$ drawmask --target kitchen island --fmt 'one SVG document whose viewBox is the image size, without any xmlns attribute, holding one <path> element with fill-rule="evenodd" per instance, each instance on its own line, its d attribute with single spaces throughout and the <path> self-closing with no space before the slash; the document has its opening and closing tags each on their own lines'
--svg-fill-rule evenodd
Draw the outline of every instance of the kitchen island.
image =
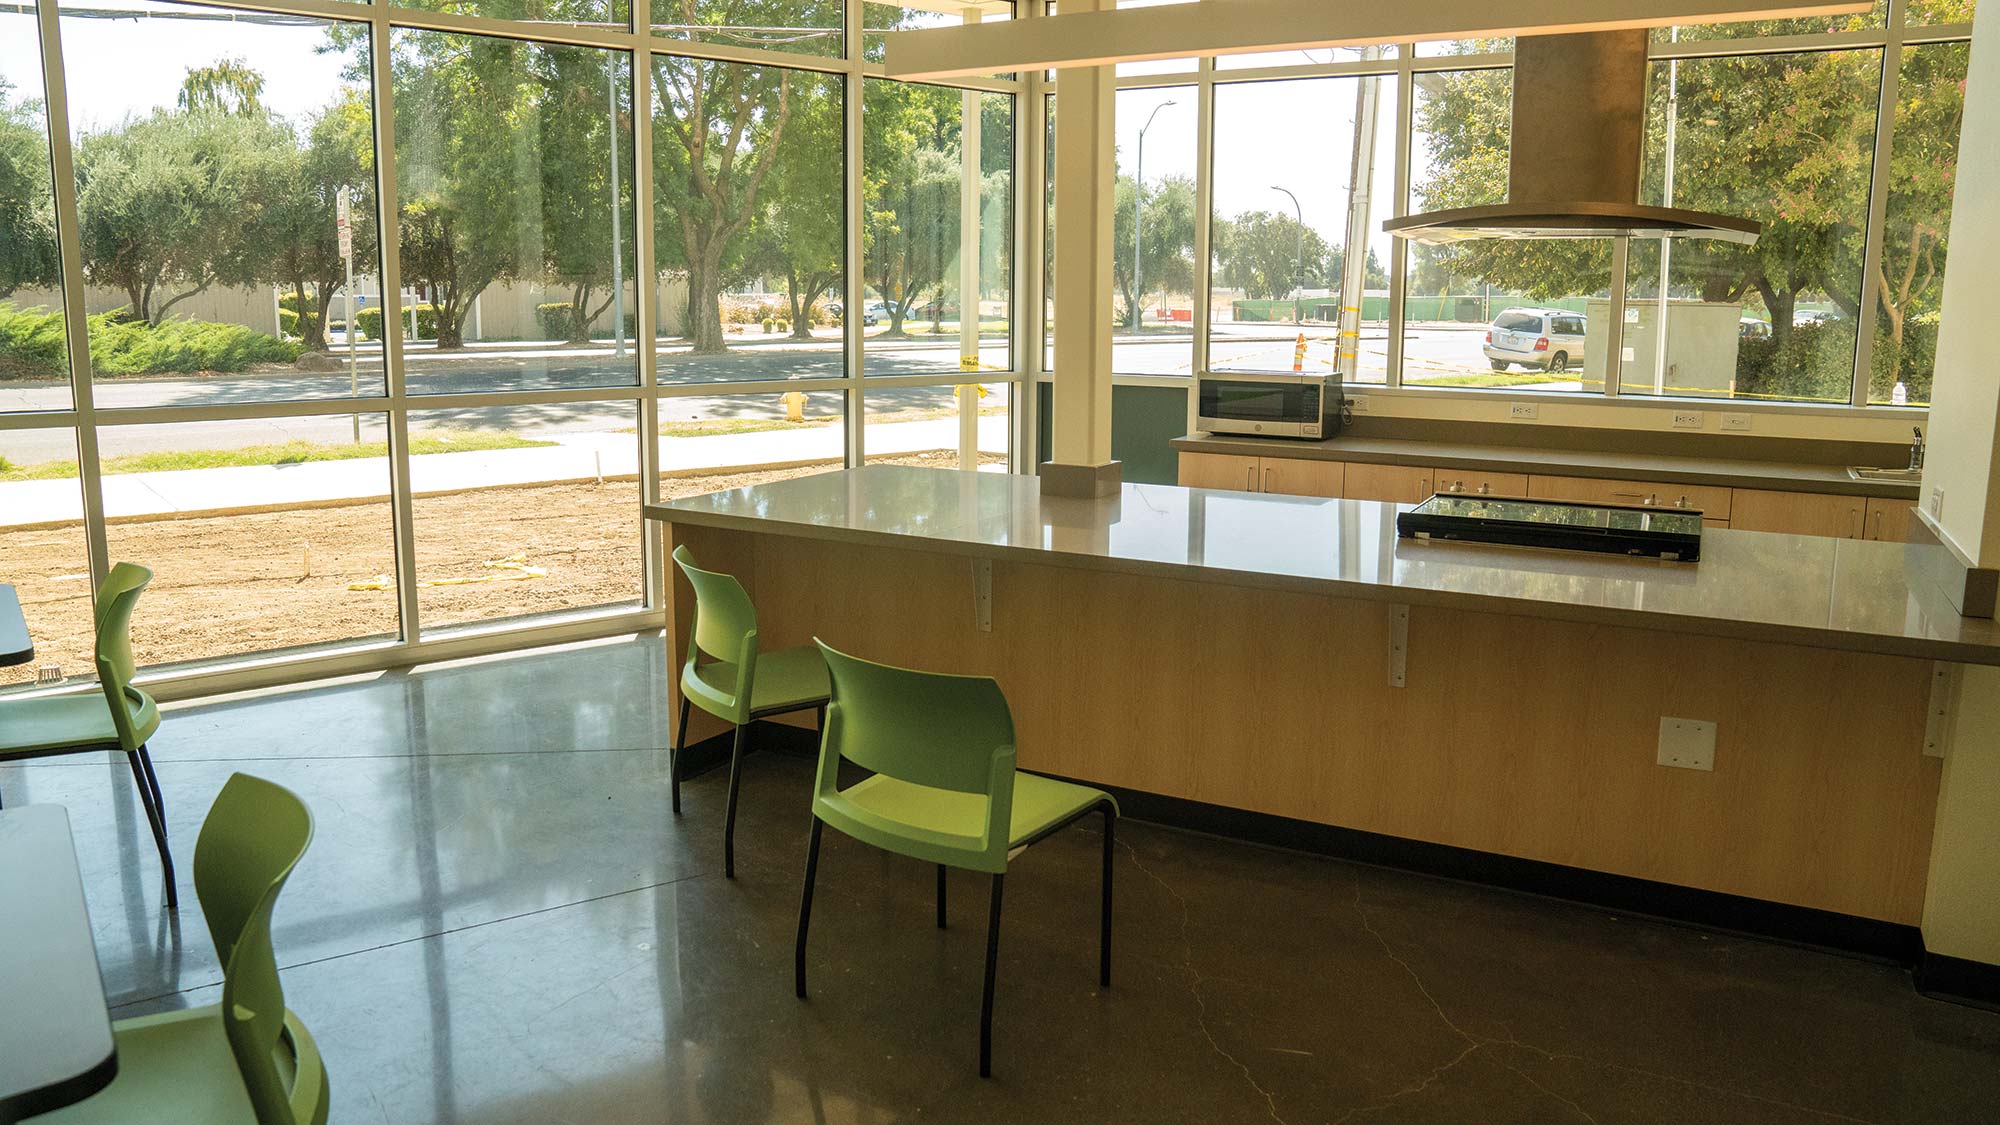
<svg viewBox="0 0 2000 1125">
<path fill-rule="evenodd" d="M 668 548 L 687 545 L 704 566 L 736 573 L 756 600 L 764 646 L 826 642 L 892 664 L 997 676 L 1015 712 L 1021 767 L 1215 808 L 1910 927 L 1921 919 L 1940 761 L 1924 754 L 1934 661 L 2000 664 L 2000 625 L 1958 616 L 1906 568 L 1901 545 L 1715 530 L 1694 564 L 1397 540 L 1394 505 L 1132 484 L 1101 500 L 1046 498 L 1033 477 L 873 466 L 648 506 Z M 1667 768 L 1656 761 L 1664 717 L 1716 723 L 1713 771 Z M 669 644 L 683 653 L 693 605 L 687 586 L 669 576 Z"/>
</svg>

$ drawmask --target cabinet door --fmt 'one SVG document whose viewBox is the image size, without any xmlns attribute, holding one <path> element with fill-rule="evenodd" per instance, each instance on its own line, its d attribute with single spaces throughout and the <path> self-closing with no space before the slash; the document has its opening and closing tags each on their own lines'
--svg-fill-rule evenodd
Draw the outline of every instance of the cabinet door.
<svg viewBox="0 0 2000 1125">
<path fill-rule="evenodd" d="M 1524 474 L 1502 473 L 1468 470 L 1440 468 L 1433 470 L 1433 484 L 1436 492 L 1515 497 L 1528 497 L 1529 477 Z"/>
<path fill-rule="evenodd" d="M 1430 469 L 1420 467 L 1346 463 L 1344 498 L 1402 504 L 1416 504 L 1430 498 L 1433 493 L 1433 475 Z"/>
<path fill-rule="evenodd" d="M 1252 456 L 1183 452 L 1179 454 L 1179 484 L 1184 487 L 1256 491 L 1261 489 L 1260 458 Z"/>
<path fill-rule="evenodd" d="M 1863 538 L 1867 502 L 1861 497 L 1744 489 L 1736 489 L 1733 494 L 1730 524 L 1734 529 L 1844 538 Z"/>
<path fill-rule="evenodd" d="M 1907 542 L 1909 538 L 1909 528 L 1913 518 L 1914 506 L 1912 501 L 1891 499 L 1871 498 L 1866 501 L 1867 538 L 1871 540 L 1894 542 Z"/>
<path fill-rule="evenodd" d="M 1272 457 L 1263 457 L 1262 461 L 1259 490 L 1271 494 L 1338 498 L 1343 496 L 1345 465 L 1340 462 Z"/>
<path fill-rule="evenodd" d="M 1727 521 L 1731 515 L 1731 489 L 1719 487 L 1620 480 L 1535 475 L 1530 480 L 1528 496 L 1535 498 L 1590 504 L 1644 505 L 1700 511 L 1708 522 Z"/>
</svg>

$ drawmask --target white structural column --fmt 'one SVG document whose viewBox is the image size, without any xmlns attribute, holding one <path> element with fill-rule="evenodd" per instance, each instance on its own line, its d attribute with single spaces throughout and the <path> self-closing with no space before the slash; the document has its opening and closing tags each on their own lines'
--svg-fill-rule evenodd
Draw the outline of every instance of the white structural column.
<svg viewBox="0 0 2000 1125">
<path fill-rule="evenodd" d="M 1111 359 L 1113 330 L 1114 122 L 1115 84 L 1113 67 L 1074 69 L 1064 74 L 1056 90 L 1054 305 L 1054 374 L 1051 427 L 1051 461 L 1042 467 L 1043 490 L 1066 495 L 1105 495 L 1117 488 L 1121 474 L 1111 455 Z M 1111 10 L 1114 0 L 1089 0 L 1091 10 Z"/>
<path fill-rule="evenodd" d="M 981 270 L 982 164 L 982 92 L 968 88 L 962 92 L 961 123 L 961 147 L 962 151 L 959 238 L 959 307 L 961 374 L 977 375 L 979 371 L 979 315 Z M 960 386 L 955 395 L 959 413 L 959 468 L 969 470 L 978 468 L 978 386 Z M 980 22 L 982 12 L 971 8 L 963 17 L 967 24 Z"/>
<path fill-rule="evenodd" d="M 2000 381 L 1994 373 L 2000 354 L 1985 307 L 1995 271 L 2000 269 L 2000 241 L 1991 234 L 2000 224 L 2000 7 L 1988 7 L 1976 17 L 1952 221 L 1953 252 L 1947 267 L 1930 420 L 1930 448 L 1921 496 L 1923 513 L 1974 567 L 2000 568 Z M 1923 925 L 1924 944 L 1929 954 L 2000 967 L 2000 668 L 1965 668 L 1955 704 L 1937 808 Z"/>
</svg>

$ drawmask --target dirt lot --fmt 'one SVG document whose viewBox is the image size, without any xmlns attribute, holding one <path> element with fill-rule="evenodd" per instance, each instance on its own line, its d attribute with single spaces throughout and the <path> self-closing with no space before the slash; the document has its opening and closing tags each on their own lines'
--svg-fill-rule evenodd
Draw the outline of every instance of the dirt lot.
<svg viewBox="0 0 2000 1125">
<path fill-rule="evenodd" d="M 141 664 L 170 663 L 394 635 L 398 626 L 394 588 L 352 591 L 350 584 L 394 579 L 389 504 L 378 502 L 265 513 L 114 523 L 107 530 L 111 559 L 145 563 L 156 571 L 133 622 L 134 645 Z M 420 611 L 425 629 L 639 600 L 641 535 L 635 480 L 530 487 L 415 498 L 414 509 L 420 581 L 450 583 L 419 588 Z M 50 529 L 0 532 L 0 580 L 15 584 L 37 649 L 36 665 L 57 664 L 70 676 L 92 675 L 92 632 L 84 535 L 79 524 Z M 820 467 L 662 480 L 662 495 L 669 499 L 825 471 Z M 891 459 L 888 463 L 954 467 L 957 455 L 943 452 Z M 486 564 L 510 561 L 547 572 L 534 578 L 469 581 L 522 573 Z M 0 668 L 0 688 L 33 680 L 33 666 Z"/>
</svg>

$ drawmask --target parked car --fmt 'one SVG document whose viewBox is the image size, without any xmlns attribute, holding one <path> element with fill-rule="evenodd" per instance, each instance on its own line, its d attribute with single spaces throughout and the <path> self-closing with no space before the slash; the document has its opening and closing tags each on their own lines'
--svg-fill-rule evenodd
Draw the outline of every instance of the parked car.
<svg viewBox="0 0 2000 1125">
<path fill-rule="evenodd" d="M 1750 316 L 1742 316 L 1739 323 L 1739 338 L 1745 340 L 1767 340 L 1771 338 L 1773 333 L 1773 327 L 1769 322 Z"/>
<path fill-rule="evenodd" d="M 844 316 L 844 303 L 839 301 L 830 301 L 825 303 L 825 308 L 828 315 L 835 320 L 841 320 Z"/>
<path fill-rule="evenodd" d="M 1797 326 L 1822 325 L 1841 320 L 1841 314 L 1835 311 L 1821 310 L 1807 310 L 1794 313 L 1793 324 Z"/>
<path fill-rule="evenodd" d="M 1506 309 L 1494 319 L 1486 335 L 1484 352 L 1495 372 L 1504 372 L 1517 365 L 1525 369 L 1538 369 L 1561 375 L 1582 365 L 1587 321 L 1583 314 L 1559 309 L 1523 307 Z"/>
<path fill-rule="evenodd" d="M 892 319 L 891 311 L 885 302 L 875 301 L 865 305 L 862 314 L 862 323 L 866 326 L 873 326 L 880 321 Z"/>
</svg>

